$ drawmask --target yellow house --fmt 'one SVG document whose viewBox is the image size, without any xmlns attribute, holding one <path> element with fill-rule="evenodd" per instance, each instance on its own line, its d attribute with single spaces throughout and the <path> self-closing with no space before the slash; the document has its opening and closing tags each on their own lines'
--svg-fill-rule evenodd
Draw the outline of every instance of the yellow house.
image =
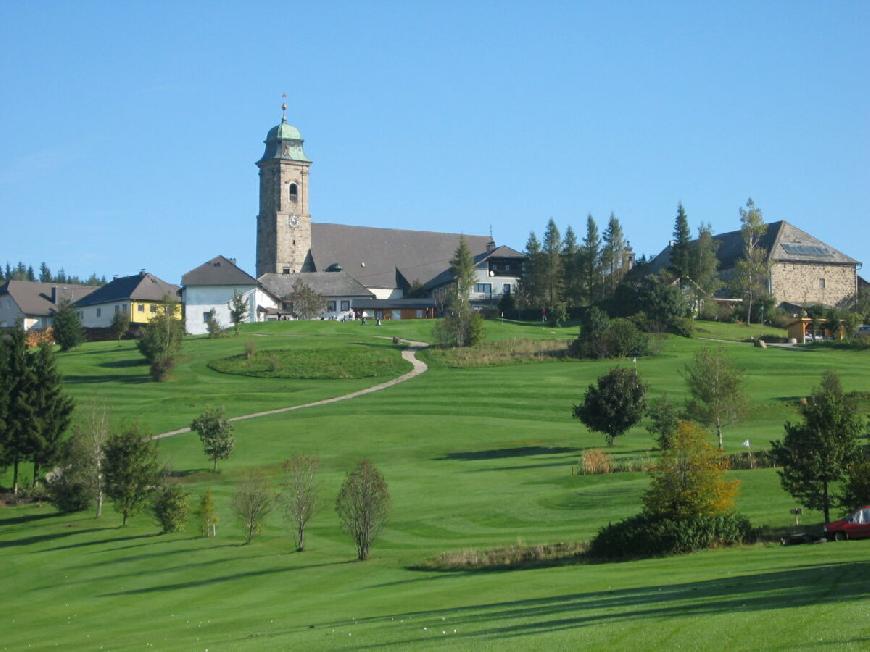
<svg viewBox="0 0 870 652">
<path fill-rule="evenodd" d="M 115 314 L 122 313 L 129 315 L 131 324 L 136 325 L 146 324 L 163 311 L 165 305 L 172 305 L 175 319 L 183 319 L 182 307 L 179 300 L 179 287 L 169 283 L 143 270 L 136 275 L 117 278 L 75 303 L 82 325 L 86 328 L 108 328 L 112 324 Z"/>
</svg>

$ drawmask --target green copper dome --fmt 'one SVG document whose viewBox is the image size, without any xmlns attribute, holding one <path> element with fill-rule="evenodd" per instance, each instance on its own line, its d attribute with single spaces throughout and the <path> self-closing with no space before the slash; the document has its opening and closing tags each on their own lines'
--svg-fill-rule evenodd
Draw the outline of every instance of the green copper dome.
<svg viewBox="0 0 870 652">
<path fill-rule="evenodd" d="M 280 124 L 270 129 L 264 142 L 266 146 L 264 153 L 259 162 L 276 159 L 289 160 L 305 163 L 311 163 L 303 149 L 303 140 L 300 130 L 286 122 L 284 118 Z"/>
</svg>

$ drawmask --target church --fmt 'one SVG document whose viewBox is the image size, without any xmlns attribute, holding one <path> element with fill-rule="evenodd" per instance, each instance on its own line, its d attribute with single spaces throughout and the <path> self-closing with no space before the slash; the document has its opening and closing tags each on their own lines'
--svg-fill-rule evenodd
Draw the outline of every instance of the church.
<svg viewBox="0 0 870 652">
<path fill-rule="evenodd" d="M 399 315 L 396 311 L 413 309 L 416 316 L 421 308 L 434 306 L 433 295 L 452 282 L 448 264 L 459 244 L 460 234 L 357 226 L 314 222 L 309 211 L 309 181 L 312 162 L 304 151 L 304 141 L 299 130 L 287 122 L 285 104 L 281 123 L 268 131 L 263 154 L 256 164 L 259 169 L 259 210 L 257 219 L 256 277 L 267 290 L 284 297 L 298 276 L 331 303 L 332 298 L 320 290 L 329 286 L 332 292 L 342 288 L 357 295 L 336 300 L 385 311 L 385 316 Z M 471 298 L 474 303 L 497 302 L 503 294 L 515 292 L 521 272 L 523 255 L 507 247 L 496 247 L 492 236 L 464 234 L 476 264 L 478 280 Z M 361 287 L 369 296 L 359 297 Z"/>
</svg>

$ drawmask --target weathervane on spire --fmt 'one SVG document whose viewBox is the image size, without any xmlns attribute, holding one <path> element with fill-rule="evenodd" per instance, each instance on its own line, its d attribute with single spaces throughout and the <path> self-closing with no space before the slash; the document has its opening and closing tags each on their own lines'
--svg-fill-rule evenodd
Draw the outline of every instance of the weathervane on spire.
<svg viewBox="0 0 870 652">
<path fill-rule="evenodd" d="M 282 92 L 282 106 L 281 104 L 282 112 L 282 124 L 287 122 L 286 116 L 287 106 L 286 98 L 287 100 L 287 94 Z"/>
</svg>

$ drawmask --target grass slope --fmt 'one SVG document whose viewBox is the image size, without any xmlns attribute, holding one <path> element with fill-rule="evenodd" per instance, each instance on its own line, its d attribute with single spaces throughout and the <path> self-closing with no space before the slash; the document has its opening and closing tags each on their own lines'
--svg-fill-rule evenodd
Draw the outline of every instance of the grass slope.
<svg viewBox="0 0 870 652">
<path fill-rule="evenodd" d="M 196 437 L 187 435 L 160 441 L 160 453 L 194 495 L 212 487 L 221 516 L 218 539 L 199 539 L 189 533 L 161 536 L 146 514 L 122 530 L 110 507 L 100 522 L 85 514 L 58 517 L 50 507 L 19 507 L 0 510 L 0 558 L 6 587 L 15 587 L 15 606 L 0 617 L 7 649 L 66 647 L 94 649 L 318 649 L 355 648 L 556 649 L 573 648 L 724 649 L 866 648 L 870 640 L 870 542 L 854 542 L 787 548 L 759 545 L 666 559 L 503 572 L 433 572 L 410 568 L 445 550 L 525 542 L 542 543 L 589 538 L 602 524 L 636 512 L 647 481 L 645 475 L 571 476 L 570 469 L 582 449 L 604 443 L 569 416 L 586 385 L 613 362 L 556 362 L 468 369 L 434 368 L 419 378 L 378 394 L 313 410 L 237 423 L 237 449 L 218 474 L 211 474 Z M 245 337 L 257 338 L 257 348 L 337 348 L 380 335 L 427 339 L 426 322 L 399 322 L 377 327 L 317 322 L 266 324 L 231 340 L 185 342 L 187 360 L 169 384 L 135 383 L 147 396 L 141 399 L 120 380 L 83 381 L 104 367 L 80 359 L 90 355 L 104 363 L 130 359 L 127 349 L 98 343 L 60 358 L 79 400 L 102 395 L 116 411 L 131 417 L 141 407 L 140 419 L 153 430 L 179 425 L 201 405 L 207 388 L 233 412 L 250 411 L 249 384 L 263 389 L 262 404 L 339 392 L 353 381 L 294 381 L 227 376 L 207 369 L 208 361 L 241 351 Z M 795 417 L 794 400 L 814 386 L 824 368 L 838 368 L 848 389 L 870 390 L 869 354 L 857 352 L 761 350 L 735 343 L 724 345 L 744 371 L 754 410 L 747 421 L 726 431 L 726 441 L 735 451 L 744 437 L 760 444 L 781 435 L 783 420 Z M 234 485 L 245 470 L 257 466 L 276 476 L 281 460 L 298 451 L 320 455 L 322 508 L 310 524 L 307 552 L 295 555 L 279 514 L 272 514 L 265 534 L 246 547 L 228 509 Z M 353 547 L 340 531 L 332 504 L 344 473 L 360 457 L 372 459 L 385 474 L 395 501 L 390 521 L 367 563 L 353 562 Z M 756 525 L 787 526 L 792 499 L 780 490 L 774 470 L 732 472 L 742 483 L 738 506 Z M 684 397 L 679 371 L 694 351 L 710 342 L 668 337 L 659 356 L 638 361 L 638 371 L 655 392 Z M 574 329 L 556 330 L 533 325 L 493 324 L 487 335 L 493 339 L 570 337 Z M 650 449 L 650 437 L 638 427 L 616 442 L 615 455 L 632 455 Z"/>
</svg>

